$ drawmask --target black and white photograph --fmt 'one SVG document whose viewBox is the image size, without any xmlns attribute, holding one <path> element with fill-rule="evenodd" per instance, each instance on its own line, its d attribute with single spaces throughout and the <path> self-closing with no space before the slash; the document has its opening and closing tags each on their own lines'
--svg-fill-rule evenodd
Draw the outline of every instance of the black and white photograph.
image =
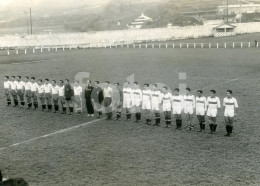
<svg viewBox="0 0 260 186">
<path fill-rule="evenodd" d="M 260 4 L 260 0 L 0 0 L 0 186 L 185 186 L 260 186 Z"/>
</svg>

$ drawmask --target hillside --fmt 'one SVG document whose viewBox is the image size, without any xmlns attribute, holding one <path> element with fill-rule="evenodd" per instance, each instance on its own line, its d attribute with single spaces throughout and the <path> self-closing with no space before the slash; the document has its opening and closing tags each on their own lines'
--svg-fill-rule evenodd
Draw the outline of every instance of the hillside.
<svg viewBox="0 0 260 186">
<path fill-rule="evenodd" d="M 32 10 L 33 20 L 33 27 L 34 33 L 41 33 L 45 30 L 52 30 L 52 32 L 81 32 L 94 31 L 111 30 L 126 29 L 126 25 L 130 23 L 142 13 L 152 18 L 155 21 L 148 27 L 165 27 L 170 21 L 174 25 L 182 26 L 200 24 L 194 18 L 182 15 L 185 12 L 189 12 L 205 10 L 216 10 L 217 6 L 227 3 L 223 0 L 155 0 L 107 0 L 106 3 L 100 4 L 91 3 L 93 4 L 82 3 L 78 4 L 71 1 L 66 6 L 64 5 L 56 9 L 53 5 L 49 8 L 44 4 L 38 4 L 38 6 L 34 5 Z M 4 22 L 0 20 L 0 34 L 15 33 L 26 33 L 27 29 L 28 15 L 24 13 L 18 17 L 13 17 L 9 16 Z M 22 8 L 16 11 L 18 16 L 24 9 Z M 237 0 L 229 0 L 229 3 L 237 3 Z M 117 25 L 119 21 L 121 25 Z M 3 20 L 3 14 L 1 18 Z"/>
</svg>

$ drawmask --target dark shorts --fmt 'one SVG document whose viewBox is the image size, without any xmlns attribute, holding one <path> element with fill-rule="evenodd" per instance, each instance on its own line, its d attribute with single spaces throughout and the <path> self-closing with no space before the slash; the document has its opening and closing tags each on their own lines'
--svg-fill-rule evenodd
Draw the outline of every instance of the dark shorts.
<svg viewBox="0 0 260 186">
<path fill-rule="evenodd" d="M 39 99 L 44 98 L 44 93 L 38 93 L 38 98 L 41 98 Z"/>
<path fill-rule="evenodd" d="M 9 89 L 5 89 L 5 95 L 9 95 Z"/>
<path fill-rule="evenodd" d="M 72 100 L 72 97 L 66 97 L 65 100 L 68 101 Z"/>
<path fill-rule="evenodd" d="M 14 96 L 18 95 L 16 94 L 18 93 L 14 90 L 10 90 L 10 94 Z"/>
<path fill-rule="evenodd" d="M 37 96 L 35 91 L 30 91 L 30 96 L 32 97 L 36 97 Z"/>
<path fill-rule="evenodd" d="M 31 91 L 29 90 L 25 90 L 25 93 L 24 93 L 26 97 L 30 97 L 31 95 Z"/>
<path fill-rule="evenodd" d="M 24 94 L 23 90 L 19 89 L 18 91 L 17 89 L 17 95 L 21 96 L 25 95 Z"/>
<path fill-rule="evenodd" d="M 80 103 L 81 101 L 81 96 L 80 95 L 76 95 L 74 96 L 74 100 L 76 103 Z"/>
<path fill-rule="evenodd" d="M 59 96 L 59 100 L 61 104 L 62 102 L 64 104 L 65 103 L 65 99 L 64 96 Z"/>
<path fill-rule="evenodd" d="M 52 94 L 52 99 L 54 100 L 58 100 L 59 98 L 58 94 Z"/>
<path fill-rule="evenodd" d="M 45 93 L 44 96 L 45 98 L 50 99 L 52 98 L 50 97 L 52 97 L 50 93 Z"/>
<path fill-rule="evenodd" d="M 111 105 L 112 101 L 113 100 L 109 97 L 105 97 L 104 100 L 104 105 L 105 107 L 109 107 Z"/>
</svg>

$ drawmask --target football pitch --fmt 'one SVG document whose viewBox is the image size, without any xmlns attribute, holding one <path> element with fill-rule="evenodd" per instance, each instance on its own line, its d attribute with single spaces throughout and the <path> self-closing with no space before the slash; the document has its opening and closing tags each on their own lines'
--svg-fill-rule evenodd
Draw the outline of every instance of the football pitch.
<svg viewBox="0 0 260 186">
<path fill-rule="evenodd" d="M 108 49 L 70 50 L 38 54 L 20 55 L 0 56 L 0 81 L 3 82 L 5 75 L 35 76 L 36 78 L 65 79 L 74 80 L 74 76 L 79 72 L 90 72 L 90 80 L 118 82 L 122 85 L 128 76 L 134 74 L 135 81 L 141 83 L 163 83 L 173 89 L 178 87 L 180 83 L 184 83 L 193 90 L 202 89 L 207 97 L 210 89 L 215 89 L 222 103 L 228 89 L 233 90 L 233 96 L 238 100 L 239 108 L 232 137 L 224 138 L 225 130 L 223 108 L 218 119 L 218 126 L 216 134 L 208 134 L 210 128 L 206 124 L 206 133 L 195 132 L 199 128 L 197 119 L 194 117 L 195 130 L 191 132 L 174 130 L 174 121 L 170 129 L 165 129 L 162 124 L 158 127 L 150 126 L 139 123 L 120 121 L 108 121 L 89 118 L 84 114 L 80 116 L 70 116 L 38 111 L 30 111 L 6 106 L 3 87 L 0 91 L 0 109 L 1 113 L 0 136 L 0 168 L 7 177 L 21 177 L 28 181 L 30 185 L 38 186 L 63 185 L 130 185 L 249 185 L 260 185 L 260 124 L 259 120 L 260 106 L 260 92 L 259 88 L 260 78 L 260 48 L 208 49 L 179 49 L 153 48 L 143 49 L 114 48 Z M 187 77 L 184 81 L 179 79 L 179 72 L 186 73 Z M 187 126 L 186 118 L 182 125 Z"/>
</svg>

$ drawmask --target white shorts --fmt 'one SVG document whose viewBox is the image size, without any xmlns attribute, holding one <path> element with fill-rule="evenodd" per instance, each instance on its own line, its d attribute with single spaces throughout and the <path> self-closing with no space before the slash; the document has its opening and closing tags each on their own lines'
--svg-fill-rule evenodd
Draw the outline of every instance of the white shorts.
<svg viewBox="0 0 260 186">
<path fill-rule="evenodd" d="M 196 115 L 203 116 L 204 116 L 206 112 L 204 108 L 196 108 Z"/>
<path fill-rule="evenodd" d="M 194 109 L 191 107 L 187 107 L 189 108 L 184 108 L 184 113 L 186 114 L 190 114 L 190 115 L 194 113 Z"/>
<path fill-rule="evenodd" d="M 218 113 L 217 109 L 208 109 L 207 114 L 207 116 L 212 117 L 216 117 L 217 115 L 217 111 Z"/>
<path fill-rule="evenodd" d="M 142 109 L 147 110 L 151 110 L 151 101 L 147 100 L 149 101 L 145 101 L 145 99 L 142 103 Z"/>
<path fill-rule="evenodd" d="M 132 100 L 132 104 L 133 106 L 140 107 L 142 102 L 141 100 Z"/>
<path fill-rule="evenodd" d="M 226 117 L 234 117 L 234 110 L 226 109 L 225 108 L 224 115 Z"/>
<path fill-rule="evenodd" d="M 152 110 L 155 111 L 160 111 L 160 107 L 158 102 L 154 103 L 152 103 Z"/>
<path fill-rule="evenodd" d="M 131 107 L 131 100 L 129 99 L 125 99 L 123 102 L 123 108 L 127 108 L 130 109 Z"/>
<path fill-rule="evenodd" d="M 173 108 L 172 112 L 173 110 L 173 114 L 178 114 L 178 115 L 182 113 L 182 108 L 180 107 L 173 107 Z"/>
<path fill-rule="evenodd" d="M 171 111 L 171 104 L 163 104 L 162 106 L 162 110 L 165 111 Z"/>
</svg>

